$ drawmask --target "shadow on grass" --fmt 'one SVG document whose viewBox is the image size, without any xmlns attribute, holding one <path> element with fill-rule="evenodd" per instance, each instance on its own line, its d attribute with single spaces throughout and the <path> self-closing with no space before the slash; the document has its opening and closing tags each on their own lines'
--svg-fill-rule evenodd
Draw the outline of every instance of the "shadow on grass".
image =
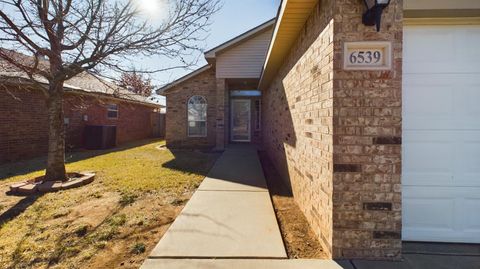
<svg viewBox="0 0 480 269">
<path fill-rule="evenodd" d="M 111 149 L 101 150 L 85 150 L 83 149 L 66 153 L 66 163 L 72 163 L 83 160 L 115 152 L 118 152 L 145 145 L 150 143 L 159 142 L 164 139 L 148 139 L 131 142 L 123 144 Z M 46 156 L 22 161 L 10 163 L 0 165 L 0 181 L 11 177 L 23 175 L 33 172 L 45 169 L 46 165 Z"/>
<path fill-rule="evenodd" d="M 0 227 L 4 224 L 15 218 L 24 212 L 30 206 L 39 198 L 43 195 L 39 194 L 35 195 L 27 196 L 22 199 L 16 203 L 16 204 L 0 215 Z"/>
<path fill-rule="evenodd" d="M 209 151 L 190 150 L 184 149 L 172 149 L 171 151 L 175 158 L 171 160 L 162 164 L 162 167 L 175 170 L 194 174 L 204 176 L 206 176 L 218 158 L 221 154 L 221 153 Z"/>
</svg>

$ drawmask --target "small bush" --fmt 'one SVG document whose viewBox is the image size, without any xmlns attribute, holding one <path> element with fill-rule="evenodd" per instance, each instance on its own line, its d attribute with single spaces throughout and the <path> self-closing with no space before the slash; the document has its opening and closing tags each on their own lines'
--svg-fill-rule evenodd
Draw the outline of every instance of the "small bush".
<svg viewBox="0 0 480 269">
<path fill-rule="evenodd" d="M 126 206 L 131 204 L 134 203 L 138 196 L 134 194 L 124 193 L 123 193 L 120 198 L 119 203 L 122 206 Z"/>
<path fill-rule="evenodd" d="M 136 254 L 140 254 L 145 252 L 146 248 L 144 244 L 145 243 L 137 243 L 133 246 L 132 251 L 132 253 Z"/>
</svg>

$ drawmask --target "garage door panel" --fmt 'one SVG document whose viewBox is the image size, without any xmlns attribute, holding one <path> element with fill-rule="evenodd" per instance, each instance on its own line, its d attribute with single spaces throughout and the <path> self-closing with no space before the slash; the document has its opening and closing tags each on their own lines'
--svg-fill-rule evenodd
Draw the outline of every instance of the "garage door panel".
<svg viewBox="0 0 480 269">
<path fill-rule="evenodd" d="M 429 129 L 438 128 L 446 121 L 454 122 L 453 121 L 452 113 L 453 115 L 453 86 L 443 84 L 429 85 L 423 85 L 419 83 L 425 79 L 423 76 L 409 77 L 409 85 L 404 85 L 405 97 L 403 101 L 404 103 L 408 104 L 404 109 L 405 118 L 404 121 L 409 124 L 403 127 L 406 129 Z M 432 96 L 436 96 L 435 104 L 427 105 L 426 104 L 431 103 Z M 424 126 L 427 121 L 428 126 Z"/>
<path fill-rule="evenodd" d="M 446 33 L 440 29 L 426 29 L 422 27 L 409 29 L 408 35 L 404 35 L 404 66 L 405 70 L 414 73 L 420 73 L 424 71 L 423 66 L 435 63 L 437 67 L 444 66 L 448 66 L 451 61 L 455 60 L 453 54 L 447 54 L 442 57 L 438 57 L 438 52 L 431 47 L 432 43 L 435 44 L 438 51 L 452 51 L 454 48 L 455 37 L 453 32 Z M 414 44 L 414 46 L 410 46 L 407 44 Z"/>
<path fill-rule="evenodd" d="M 464 202 L 465 208 L 469 213 L 467 214 L 464 229 L 470 232 L 475 232 L 480 233 L 480 198 L 474 199 L 476 198 L 466 198 Z"/>
<path fill-rule="evenodd" d="M 480 44 L 480 28 L 477 26 L 414 26 L 406 28 L 404 39 L 404 69 L 406 74 L 413 73 L 417 74 L 424 73 L 473 73 L 478 72 L 478 61 L 480 61 L 480 52 L 476 46 L 467 46 L 464 44 Z"/>
<path fill-rule="evenodd" d="M 418 134 L 420 132 L 410 132 L 404 133 L 403 146 L 403 155 L 412 157 L 403 159 L 403 185 L 447 185 L 452 184 L 453 174 L 453 168 L 451 164 L 454 157 L 450 154 L 454 147 L 454 144 L 449 137 L 437 137 L 430 139 L 432 132 L 425 132 Z"/>
<path fill-rule="evenodd" d="M 402 98 L 403 135 L 402 140 L 402 184 L 403 240 L 425 241 L 480 243 L 480 50 L 476 44 L 480 44 L 480 26 L 409 26 L 404 28 L 404 68 Z"/>
<path fill-rule="evenodd" d="M 406 208 L 403 213 L 403 215 L 406 220 L 403 224 L 404 229 L 425 229 L 441 231 L 453 230 L 453 219 L 445 218 L 445 211 L 452 215 L 454 211 L 455 201 L 452 197 L 440 197 L 405 197 L 403 202 Z"/>
<path fill-rule="evenodd" d="M 461 61 L 465 61 L 470 67 L 471 65 L 471 70 L 478 70 L 478 63 L 480 60 L 480 51 L 477 46 L 469 46 L 465 44 L 472 44 L 469 42 L 478 42 L 475 44 L 480 44 L 480 28 L 477 26 L 465 26 L 460 28 L 454 26 L 450 28 L 456 33 L 454 35 L 456 39 L 455 44 L 455 49 L 457 58 Z"/>
<path fill-rule="evenodd" d="M 402 184 L 406 186 L 447 186 L 480 187 L 480 131 L 466 131 L 412 130 L 403 130 L 403 139 L 402 156 L 403 154 Z"/>
<path fill-rule="evenodd" d="M 480 187 L 475 189 L 464 187 L 424 187 L 413 186 L 409 187 L 404 187 L 403 202 L 404 207 L 403 212 L 403 240 L 430 241 L 467 242 L 474 243 L 480 241 Z M 469 214 L 464 214 L 464 212 L 469 212 Z"/>
<path fill-rule="evenodd" d="M 463 154 L 462 158 L 459 157 L 456 161 L 460 167 L 459 172 L 459 177 L 461 178 L 461 182 L 467 185 L 472 186 L 480 186 L 480 131 L 478 132 L 470 132 L 472 137 L 468 137 L 461 143 L 461 147 Z M 480 212 L 480 207 L 478 209 Z"/>
<path fill-rule="evenodd" d="M 423 74 L 418 75 L 408 74 L 404 76 L 403 93 L 403 101 L 404 105 L 403 110 L 404 119 L 403 126 L 404 130 L 418 129 L 422 130 L 429 129 L 457 129 L 465 130 L 480 129 L 480 74 L 456 75 Z"/>
<path fill-rule="evenodd" d="M 480 112 L 480 82 L 476 83 L 473 81 L 471 81 L 475 83 L 470 83 L 465 86 L 464 103 L 466 104 L 463 108 L 466 117 L 468 117 L 468 122 L 472 121 L 477 123 L 476 128 L 480 122 L 480 116 L 479 118 Z M 480 77 L 476 76 L 476 78 L 471 80 L 480 80 Z"/>
</svg>

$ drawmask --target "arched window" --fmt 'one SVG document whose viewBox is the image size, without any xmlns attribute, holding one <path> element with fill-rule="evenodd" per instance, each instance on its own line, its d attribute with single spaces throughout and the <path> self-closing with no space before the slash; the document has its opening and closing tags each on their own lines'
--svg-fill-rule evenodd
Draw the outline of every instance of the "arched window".
<svg viewBox="0 0 480 269">
<path fill-rule="evenodd" d="M 192 96 L 188 101 L 187 107 L 188 111 L 188 137 L 205 137 L 207 134 L 207 103 L 206 99 L 202 96 Z"/>
</svg>

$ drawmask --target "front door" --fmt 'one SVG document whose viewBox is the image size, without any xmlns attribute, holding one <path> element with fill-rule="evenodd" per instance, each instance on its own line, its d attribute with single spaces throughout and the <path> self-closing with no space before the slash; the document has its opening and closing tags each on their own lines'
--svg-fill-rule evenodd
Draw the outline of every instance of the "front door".
<svg viewBox="0 0 480 269">
<path fill-rule="evenodd" d="M 236 142 L 250 142 L 251 138 L 251 125 L 250 121 L 251 117 L 251 101 L 248 99 L 233 99 L 231 102 L 231 141 Z"/>
</svg>

